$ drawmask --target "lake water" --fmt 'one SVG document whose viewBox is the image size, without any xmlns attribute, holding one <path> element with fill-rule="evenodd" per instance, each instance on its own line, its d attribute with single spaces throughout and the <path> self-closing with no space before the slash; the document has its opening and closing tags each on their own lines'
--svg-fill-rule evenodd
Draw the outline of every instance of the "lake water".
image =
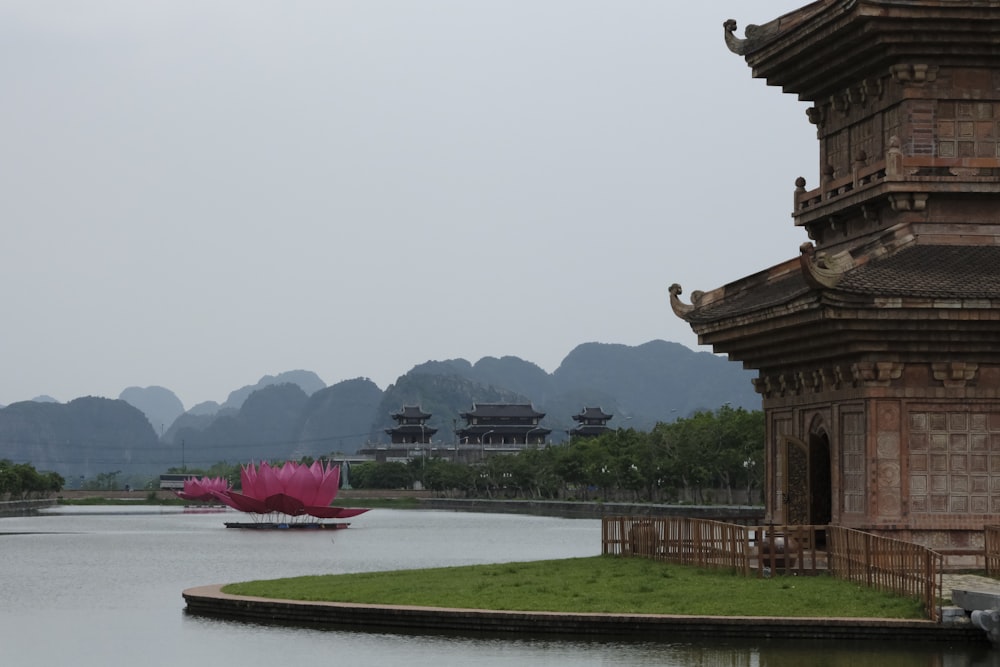
<svg viewBox="0 0 1000 667">
<path fill-rule="evenodd" d="M 237 513 L 187 513 L 178 508 L 92 508 L 64 507 L 35 517 L 0 518 L 0 665 L 72 665 L 79 667 L 132 664 L 145 666 L 234 664 L 242 667 L 315 664 L 419 667 L 515 665 L 586 666 L 762 666 L 766 667 L 927 665 L 937 667 L 1000 666 L 1000 652 L 983 647 L 817 642 L 611 642 L 580 640 L 406 635 L 271 627 L 186 616 L 181 590 L 198 585 L 309 574 L 354 572 L 590 556 L 600 553 L 600 522 L 595 520 L 408 510 L 374 510 L 352 520 L 352 528 L 340 531 L 249 531 L 224 528 L 224 521 L 240 520 Z"/>
</svg>

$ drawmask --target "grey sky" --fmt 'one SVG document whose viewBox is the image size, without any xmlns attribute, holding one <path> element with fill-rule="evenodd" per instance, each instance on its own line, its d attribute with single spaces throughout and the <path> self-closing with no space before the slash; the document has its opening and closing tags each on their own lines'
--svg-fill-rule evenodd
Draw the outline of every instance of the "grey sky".
<svg viewBox="0 0 1000 667">
<path fill-rule="evenodd" d="M 414 365 L 431 359 L 515 355 L 552 371 L 574 346 L 592 341 L 633 345 L 662 337 L 700 350 L 689 328 L 669 311 L 667 288 L 674 281 L 690 291 L 713 288 L 792 256 L 806 236 L 790 222 L 794 178 L 817 179 L 815 132 L 797 99 L 752 78 L 748 66 L 724 46 L 722 22 L 762 23 L 806 3 L 802 0 L 675 2 L 664 0 L 235 0 L 5 1 L 0 4 L 0 211 L 5 237 L 0 252 L 4 312 L 0 329 L 0 405 L 48 393 L 63 402 L 82 395 L 116 396 L 127 386 L 165 385 L 189 407 L 283 370 L 312 369 L 328 384 L 364 375 L 384 388 Z"/>
</svg>

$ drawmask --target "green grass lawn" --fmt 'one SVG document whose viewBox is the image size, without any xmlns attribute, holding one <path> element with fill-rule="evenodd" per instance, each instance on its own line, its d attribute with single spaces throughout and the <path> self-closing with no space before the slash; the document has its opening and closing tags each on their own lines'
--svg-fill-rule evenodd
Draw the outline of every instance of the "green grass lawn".
<svg viewBox="0 0 1000 667">
<path fill-rule="evenodd" d="M 225 593 L 283 599 L 531 611 L 678 614 L 684 615 L 924 618 L 919 600 L 888 595 L 828 576 L 801 577 L 789 576 L 760 579 L 718 570 L 707 570 L 645 559 L 600 556 L 565 560 L 339 575 L 322 575 L 229 584 L 222 589 Z"/>
</svg>

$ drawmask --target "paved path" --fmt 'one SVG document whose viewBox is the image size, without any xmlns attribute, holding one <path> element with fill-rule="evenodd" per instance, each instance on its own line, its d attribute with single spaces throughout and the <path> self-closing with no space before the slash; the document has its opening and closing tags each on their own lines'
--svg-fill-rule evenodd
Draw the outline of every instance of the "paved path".
<svg viewBox="0 0 1000 667">
<path fill-rule="evenodd" d="M 1000 580 L 973 574 L 946 574 L 942 575 L 942 592 L 946 597 L 950 597 L 952 590 L 961 590 L 995 594 L 1000 595 Z"/>
</svg>

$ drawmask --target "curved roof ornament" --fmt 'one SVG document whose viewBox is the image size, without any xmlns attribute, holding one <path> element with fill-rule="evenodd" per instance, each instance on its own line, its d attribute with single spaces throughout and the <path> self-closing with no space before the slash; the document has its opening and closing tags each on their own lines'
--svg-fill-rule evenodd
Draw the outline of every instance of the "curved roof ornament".
<svg viewBox="0 0 1000 667">
<path fill-rule="evenodd" d="M 850 254 L 845 252 L 830 256 L 823 252 L 816 252 L 815 246 L 809 241 L 800 245 L 800 264 L 804 278 L 811 287 L 820 289 L 835 287 L 849 270 L 854 267 L 854 261 Z"/>
<path fill-rule="evenodd" d="M 747 40 L 736 37 L 735 32 L 737 28 L 737 22 L 733 19 L 728 19 L 723 23 L 725 34 L 725 41 L 728 48 L 734 53 L 738 55 L 744 55 L 746 50 L 745 45 Z"/>
<path fill-rule="evenodd" d="M 728 19 L 723 23 L 726 45 L 735 54 L 744 56 L 755 50 L 779 32 L 780 26 L 780 18 L 762 25 L 748 24 L 744 30 L 745 39 L 736 38 L 737 22 L 733 19 Z"/>
<path fill-rule="evenodd" d="M 704 295 L 702 291 L 694 291 L 691 295 L 692 304 L 684 304 L 679 297 L 683 292 L 682 288 L 679 284 L 675 283 L 669 287 L 670 301 L 671 307 L 676 316 L 686 320 L 686 316 L 697 308 Z"/>
</svg>

